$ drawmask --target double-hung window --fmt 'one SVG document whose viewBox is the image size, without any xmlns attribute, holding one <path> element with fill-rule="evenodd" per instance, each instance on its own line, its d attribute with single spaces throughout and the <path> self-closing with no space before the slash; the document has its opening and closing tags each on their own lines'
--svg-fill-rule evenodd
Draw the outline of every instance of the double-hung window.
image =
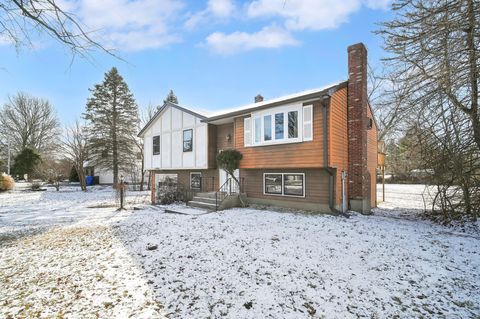
<svg viewBox="0 0 480 319">
<path fill-rule="evenodd" d="M 264 117 L 264 141 L 268 141 L 272 140 L 272 117 L 271 115 L 267 115 L 265 116 Z"/>
<path fill-rule="evenodd" d="M 193 129 L 183 130 L 183 152 L 189 152 L 193 150 Z"/>
<path fill-rule="evenodd" d="M 152 143 L 152 149 L 153 155 L 159 155 L 160 153 L 160 136 L 153 136 Z"/>
<path fill-rule="evenodd" d="M 276 113 L 275 116 L 275 138 L 276 140 L 280 140 L 284 139 L 284 113 Z"/>
<path fill-rule="evenodd" d="M 288 138 L 298 138 L 298 111 L 291 111 L 289 112 L 288 113 Z"/>
</svg>

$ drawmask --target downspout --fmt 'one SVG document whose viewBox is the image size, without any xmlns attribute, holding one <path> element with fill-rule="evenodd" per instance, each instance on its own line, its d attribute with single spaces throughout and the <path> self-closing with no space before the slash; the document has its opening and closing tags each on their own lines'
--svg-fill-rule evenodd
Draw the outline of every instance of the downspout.
<svg viewBox="0 0 480 319">
<path fill-rule="evenodd" d="M 345 217 L 349 218 L 349 215 L 343 212 L 336 209 L 334 203 L 334 174 L 335 170 L 331 169 L 328 165 L 328 157 L 329 153 L 328 142 L 328 109 L 327 109 L 330 104 L 331 95 L 329 91 L 328 93 L 322 96 L 321 101 L 323 108 L 323 158 L 324 168 L 329 175 L 328 183 L 329 205 L 330 210 L 334 213 Z"/>
</svg>

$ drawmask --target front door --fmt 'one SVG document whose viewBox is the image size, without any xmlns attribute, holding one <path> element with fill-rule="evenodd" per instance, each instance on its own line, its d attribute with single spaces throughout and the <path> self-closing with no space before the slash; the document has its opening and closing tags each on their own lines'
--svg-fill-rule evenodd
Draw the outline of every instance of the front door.
<svg viewBox="0 0 480 319">
<path fill-rule="evenodd" d="M 221 187 L 227 180 L 229 176 L 228 175 L 226 171 L 222 169 L 219 169 L 219 187 Z M 234 175 L 238 180 L 239 178 L 239 169 L 237 169 L 236 171 L 235 169 Z"/>
</svg>

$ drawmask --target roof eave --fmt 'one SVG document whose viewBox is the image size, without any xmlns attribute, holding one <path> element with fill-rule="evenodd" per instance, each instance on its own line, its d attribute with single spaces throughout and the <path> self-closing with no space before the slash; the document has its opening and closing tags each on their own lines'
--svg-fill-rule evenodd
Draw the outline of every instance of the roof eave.
<svg viewBox="0 0 480 319">
<path fill-rule="evenodd" d="M 272 107 L 300 101 L 309 100 L 317 98 L 321 98 L 324 94 L 328 92 L 332 94 L 342 88 L 346 87 L 348 84 L 348 80 L 316 92 L 303 95 L 291 98 L 264 104 L 260 106 L 254 106 L 250 108 L 231 112 L 215 116 L 210 117 L 201 121 L 209 123 L 220 120 L 237 117 L 248 114 L 254 111 L 258 111 Z"/>
</svg>

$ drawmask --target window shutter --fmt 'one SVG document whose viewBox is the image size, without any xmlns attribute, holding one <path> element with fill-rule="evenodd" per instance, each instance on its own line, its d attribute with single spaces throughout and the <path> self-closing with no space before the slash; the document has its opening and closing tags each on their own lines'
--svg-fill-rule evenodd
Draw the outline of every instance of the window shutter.
<svg viewBox="0 0 480 319">
<path fill-rule="evenodd" d="M 308 105 L 303 107 L 303 140 L 305 141 L 309 141 L 313 140 L 313 105 Z"/>
<path fill-rule="evenodd" d="M 252 122 L 250 117 L 244 119 L 244 146 L 251 146 L 252 144 Z"/>
</svg>

